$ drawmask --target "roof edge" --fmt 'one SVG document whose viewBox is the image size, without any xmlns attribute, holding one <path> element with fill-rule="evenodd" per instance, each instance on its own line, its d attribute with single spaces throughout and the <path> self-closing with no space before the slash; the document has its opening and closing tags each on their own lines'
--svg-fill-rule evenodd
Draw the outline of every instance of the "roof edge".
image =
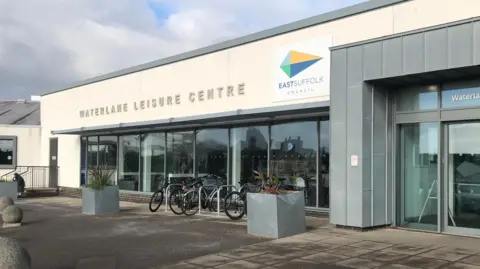
<svg viewBox="0 0 480 269">
<path fill-rule="evenodd" d="M 177 62 L 205 55 L 239 46 L 295 31 L 314 26 L 327 22 L 371 11 L 411 0 L 369 0 L 369 1 L 350 6 L 308 18 L 247 35 L 229 40 L 216 44 L 157 60 L 143 64 L 112 72 L 74 83 L 64 88 L 44 93 L 41 97 L 94 83 L 126 75 Z"/>
</svg>

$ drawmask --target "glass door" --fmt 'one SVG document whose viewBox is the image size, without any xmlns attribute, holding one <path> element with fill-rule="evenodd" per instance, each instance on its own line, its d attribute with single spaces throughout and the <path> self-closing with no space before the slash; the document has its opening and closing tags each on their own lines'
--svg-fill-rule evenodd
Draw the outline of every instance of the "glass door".
<svg viewBox="0 0 480 269">
<path fill-rule="evenodd" d="M 400 180 L 399 184 L 400 190 L 400 208 L 399 225 L 414 229 L 428 230 L 437 231 L 438 225 L 438 181 L 438 137 L 439 123 L 435 122 L 427 122 L 425 123 L 418 123 L 404 124 L 400 125 Z"/>
<path fill-rule="evenodd" d="M 460 123 L 445 124 L 445 139 L 444 143 L 445 151 L 445 157 L 444 176 L 445 188 L 444 223 L 446 223 L 446 232 L 460 234 L 480 236 L 480 122 L 464 122 Z"/>
</svg>

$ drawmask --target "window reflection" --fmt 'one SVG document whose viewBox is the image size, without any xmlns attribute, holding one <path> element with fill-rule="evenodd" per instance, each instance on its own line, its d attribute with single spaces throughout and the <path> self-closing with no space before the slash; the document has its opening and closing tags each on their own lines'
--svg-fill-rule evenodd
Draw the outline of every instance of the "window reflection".
<svg viewBox="0 0 480 269">
<path fill-rule="evenodd" d="M 119 189 L 124 190 L 137 191 L 139 190 L 140 168 L 140 135 L 128 135 L 126 136 L 119 136 L 119 143 L 120 144 L 119 151 L 119 172 L 118 183 Z"/>
<path fill-rule="evenodd" d="M 273 171 L 276 178 L 283 184 L 292 185 L 305 188 L 305 198 L 307 206 L 317 206 L 317 158 L 318 144 L 317 121 L 300 122 L 271 125 L 271 152 L 270 167 Z"/>
<path fill-rule="evenodd" d="M 254 182 L 253 170 L 259 170 L 266 174 L 267 170 L 268 144 L 268 126 L 254 126 L 248 127 L 231 128 L 231 135 L 230 161 L 231 169 L 231 180 L 230 184 L 237 186 L 238 189 L 242 182 Z"/>
<path fill-rule="evenodd" d="M 178 183 L 182 179 L 186 177 L 190 177 L 190 178 L 194 176 L 193 165 L 194 143 L 194 131 L 187 131 L 185 132 L 181 132 L 167 133 L 167 173 L 171 183 Z"/>
<path fill-rule="evenodd" d="M 141 143 L 142 153 L 141 160 L 142 180 L 140 186 L 140 190 L 144 192 L 154 192 L 160 188 L 165 178 L 164 168 L 165 162 L 165 147 L 166 149 L 165 133 L 151 133 L 142 135 L 142 145 Z"/>
<path fill-rule="evenodd" d="M 320 143 L 319 148 L 320 152 L 319 153 L 320 171 L 321 181 L 319 185 L 318 198 L 318 207 L 329 207 L 329 186 L 330 182 L 329 171 L 329 156 L 330 134 L 330 121 L 324 120 L 325 121 L 320 121 L 319 125 Z"/>
<path fill-rule="evenodd" d="M 438 86 L 435 85 L 431 86 L 427 86 L 415 87 L 400 89 L 397 91 L 397 95 L 396 106 L 397 111 L 414 111 L 436 109 L 438 106 Z"/>
<path fill-rule="evenodd" d="M 89 168 L 89 169 L 97 166 L 98 164 L 98 137 L 96 136 L 92 136 L 87 138 L 87 168 Z"/>
<path fill-rule="evenodd" d="M 98 164 L 101 165 L 105 165 L 114 169 L 116 168 L 117 162 L 117 136 L 101 136 L 99 137 L 98 148 Z"/>
<path fill-rule="evenodd" d="M 228 129 L 206 129 L 197 131 L 196 140 L 195 156 L 196 162 L 196 172 L 198 176 L 213 175 L 207 177 L 207 182 L 203 182 L 207 185 L 225 185 L 227 182 L 227 166 L 228 144 Z"/>
</svg>

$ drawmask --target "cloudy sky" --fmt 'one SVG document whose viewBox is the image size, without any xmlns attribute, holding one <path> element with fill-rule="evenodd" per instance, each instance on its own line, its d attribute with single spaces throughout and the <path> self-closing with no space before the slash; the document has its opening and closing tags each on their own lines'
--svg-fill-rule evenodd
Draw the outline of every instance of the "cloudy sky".
<svg viewBox="0 0 480 269">
<path fill-rule="evenodd" d="M 172 0 L 0 0 L 0 99 L 5 100 L 23 98 L 57 89 L 77 81 L 131 66 L 136 65 L 258 31 L 362 2 L 366 0 Z"/>
</svg>

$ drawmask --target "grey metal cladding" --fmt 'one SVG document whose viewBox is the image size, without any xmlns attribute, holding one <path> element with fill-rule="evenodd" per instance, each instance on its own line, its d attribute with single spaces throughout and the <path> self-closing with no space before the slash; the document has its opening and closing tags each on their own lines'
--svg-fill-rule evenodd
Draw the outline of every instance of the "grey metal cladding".
<svg viewBox="0 0 480 269">
<path fill-rule="evenodd" d="M 369 79 L 377 77 L 382 76 L 382 49 L 383 45 L 382 42 L 375 42 L 367 44 L 363 47 L 364 53 L 364 60 L 363 65 L 364 73 L 363 75 L 365 80 L 369 80 Z"/>
<path fill-rule="evenodd" d="M 406 36 L 403 39 L 403 71 L 404 75 L 424 72 L 425 68 L 425 52 L 424 37 L 424 33 L 417 33 L 419 34 L 414 34 Z"/>
<path fill-rule="evenodd" d="M 382 60 L 382 67 L 381 65 L 382 73 L 380 76 L 375 77 L 369 77 L 369 79 L 373 79 L 381 77 L 392 77 L 399 76 L 403 74 L 403 66 L 402 43 L 402 37 L 398 37 L 387 40 L 383 41 Z"/>
<path fill-rule="evenodd" d="M 473 64 L 473 26 L 471 22 L 466 24 L 459 25 L 447 28 L 448 34 L 448 62 L 449 68 L 453 68 L 460 67 L 469 66 Z"/>
<path fill-rule="evenodd" d="M 169 57 L 132 67 L 105 74 L 76 83 L 64 88 L 44 93 L 43 96 L 98 82 L 125 75 L 177 62 L 224 50 L 235 47 L 258 41 L 280 35 L 315 26 L 320 24 L 363 13 L 405 2 L 412 0 L 371 0 L 354 5 L 319 15 L 266 30 L 230 40 L 195 50 Z"/>
<path fill-rule="evenodd" d="M 330 82 L 331 88 L 337 89 L 335 91 L 331 91 L 330 96 L 330 100 L 335 100 L 336 106 L 330 107 L 330 119 L 334 121 L 346 121 L 346 115 L 347 99 L 346 101 L 347 93 L 347 49 L 338 50 L 331 53 L 331 68 L 330 75 L 331 73 Z"/>
<path fill-rule="evenodd" d="M 425 71 L 434 71 L 446 69 L 448 68 L 448 52 L 447 31 L 444 29 L 440 29 L 429 31 L 425 33 Z"/>
<path fill-rule="evenodd" d="M 364 60 L 363 72 L 365 81 L 370 81 L 378 79 L 436 71 L 470 66 L 480 64 L 480 17 L 471 19 L 417 30 L 410 32 L 385 37 L 331 48 L 332 53 L 341 49 L 356 49 L 363 46 L 364 56 Z M 377 63 L 381 64 L 380 68 Z"/>
<path fill-rule="evenodd" d="M 480 65 L 480 21 L 479 23 L 478 21 L 473 23 L 473 41 L 474 59 L 474 65 Z"/>
</svg>

